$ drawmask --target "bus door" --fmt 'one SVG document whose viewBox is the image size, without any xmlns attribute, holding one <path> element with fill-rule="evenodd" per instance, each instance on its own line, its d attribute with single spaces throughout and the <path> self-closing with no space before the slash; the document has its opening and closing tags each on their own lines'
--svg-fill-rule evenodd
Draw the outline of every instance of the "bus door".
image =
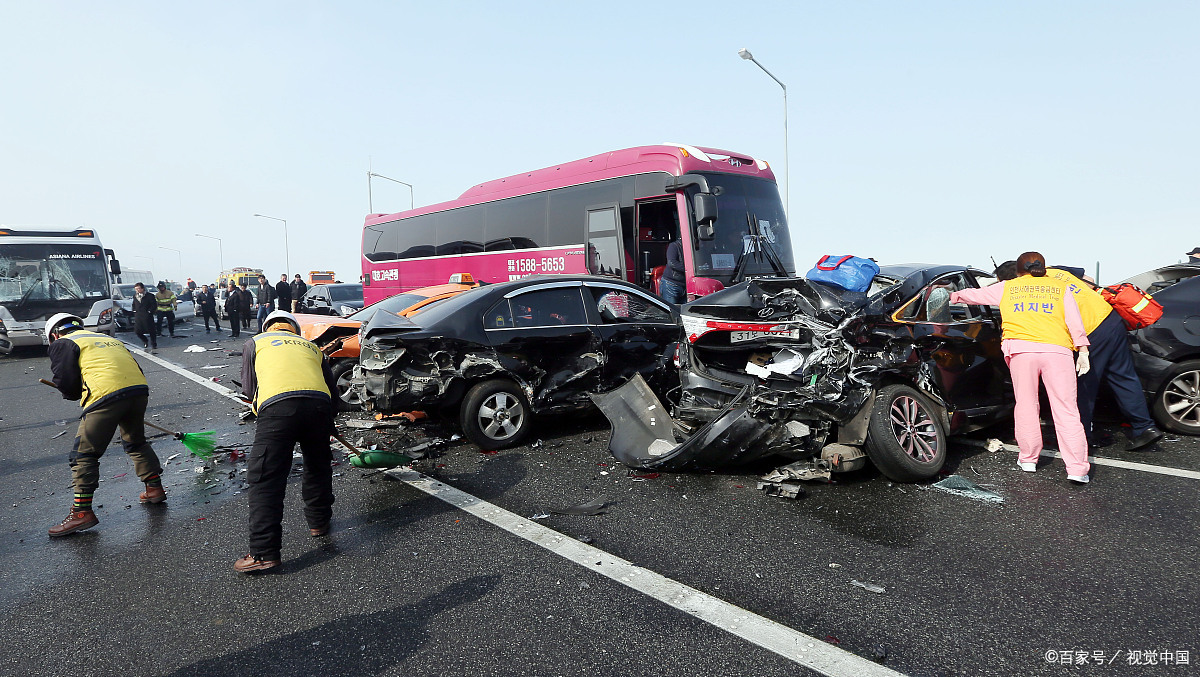
<svg viewBox="0 0 1200 677">
<path fill-rule="evenodd" d="M 588 273 L 621 279 L 626 279 L 628 257 L 624 251 L 621 235 L 621 223 L 618 203 L 587 207 L 586 211 L 587 215 L 587 267 Z"/>
<path fill-rule="evenodd" d="M 679 213 L 675 195 L 637 203 L 637 221 L 636 284 L 654 293 L 658 294 L 658 282 L 666 265 L 666 251 L 670 242 L 680 237 Z"/>
</svg>

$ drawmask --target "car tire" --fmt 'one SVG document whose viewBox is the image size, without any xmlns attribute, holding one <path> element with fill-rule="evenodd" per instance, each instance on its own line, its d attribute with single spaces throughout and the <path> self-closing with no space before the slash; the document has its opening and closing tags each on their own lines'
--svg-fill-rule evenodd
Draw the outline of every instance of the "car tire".
<svg viewBox="0 0 1200 677">
<path fill-rule="evenodd" d="M 1168 371 L 1164 384 L 1154 398 L 1152 408 L 1153 417 L 1164 428 L 1176 433 L 1192 435 L 1200 435 L 1200 358 L 1179 363 Z"/>
<path fill-rule="evenodd" d="M 485 450 L 508 448 L 519 444 L 530 429 L 530 408 L 526 398 L 517 384 L 508 380 L 496 379 L 479 383 L 470 389 L 464 399 L 460 412 L 460 424 L 466 438 Z"/>
<path fill-rule="evenodd" d="M 349 389 L 349 382 L 353 375 L 353 369 L 358 361 L 351 359 L 343 359 L 334 363 L 331 368 L 331 372 L 337 385 L 338 391 L 335 395 L 336 411 L 359 411 L 362 407 L 361 399 Z"/>
<path fill-rule="evenodd" d="M 906 385 L 890 385 L 881 389 L 876 396 L 868 422 L 866 452 L 878 469 L 888 478 L 897 482 L 913 482 L 935 477 L 943 466 L 946 458 L 947 437 L 942 422 L 942 409 L 915 389 Z"/>
</svg>

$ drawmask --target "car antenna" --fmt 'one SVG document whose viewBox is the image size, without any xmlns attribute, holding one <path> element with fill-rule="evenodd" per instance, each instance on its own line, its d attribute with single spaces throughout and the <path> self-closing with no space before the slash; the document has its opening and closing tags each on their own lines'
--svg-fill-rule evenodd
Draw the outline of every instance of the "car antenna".
<svg viewBox="0 0 1200 677">
<path fill-rule="evenodd" d="M 990 257 L 990 258 L 993 264 L 993 269 L 998 268 L 998 266 L 995 261 L 994 256 L 995 255 L 991 256 Z"/>
</svg>

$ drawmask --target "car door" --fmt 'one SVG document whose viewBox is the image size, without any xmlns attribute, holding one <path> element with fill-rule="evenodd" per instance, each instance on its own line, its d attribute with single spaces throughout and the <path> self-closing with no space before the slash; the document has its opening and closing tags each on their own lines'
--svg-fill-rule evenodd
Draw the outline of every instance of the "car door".
<svg viewBox="0 0 1200 677">
<path fill-rule="evenodd" d="M 1006 415 L 1011 409 L 1014 401 L 1009 373 L 1001 352 L 1001 335 L 998 315 L 986 307 L 948 304 L 950 292 L 979 286 L 974 275 L 967 271 L 958 271 L 935 278 L 893 314 L 893 321 L 908 325 L 924 370 L 950 408 L 951 431 L 964 431 L 986 425 Z"/>
<path fill-rule="evenodd" d="M 509 293 L 485 312 L 484 325 L 490 344 L 517 378 L 533 388 L 533 396 L 530 403 L 535 412 L 585 406 L 590 402 L 587 395 L 597 389 L 602 358 L 596 337 L 588 323 L 580 281 L 533 284 Z"/>
<path fill-rule="evenodd" d="M 588 309 L 592 316 L 592 330 L 596 335 L 605 358 L 599 374 L 600 393 L 619 387 L 639 372 L 656 391 L 665 392 L 664 374 L 671 372 L 666 366 L 673 356 L 675 343 L 679 336 L 679 329 L 671 310 L 665 303 L 648 294 L 625 287 L 587 282 L 584 288 L 584 299 L 590 303 Z"/>
</svg>

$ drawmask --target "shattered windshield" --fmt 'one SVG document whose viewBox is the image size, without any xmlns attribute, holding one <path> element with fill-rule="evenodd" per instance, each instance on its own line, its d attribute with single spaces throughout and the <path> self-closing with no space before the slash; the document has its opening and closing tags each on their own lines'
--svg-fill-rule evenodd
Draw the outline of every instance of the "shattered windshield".
<svg viewBox="0 0 1200 677">
<path fill-rule="evenodd" d="M 23 244 L 0 246 L 0 302 L 7 304 L 21 304 L 35 302 L 72 301 L 107 298 L 110 294 L 104 254 L 97 245 Z"/>
<path fill-rule="evenodd" d="M 776 257 L 784 270 L 791 274 L 795 273 L 791 241 L 783 206 L 776 183 L 767 180 L 726 174 L 706 174 L 711 189 L 716 195 L 718 217 L 714 223 L 715 237 L 708 241 L 698 241 L 695 256 L 695 276 L 716 279 L 727 286 L 742 280 L 747 276 L 783 275 L 771 262 L 772 254 Z"/>
</svg>

